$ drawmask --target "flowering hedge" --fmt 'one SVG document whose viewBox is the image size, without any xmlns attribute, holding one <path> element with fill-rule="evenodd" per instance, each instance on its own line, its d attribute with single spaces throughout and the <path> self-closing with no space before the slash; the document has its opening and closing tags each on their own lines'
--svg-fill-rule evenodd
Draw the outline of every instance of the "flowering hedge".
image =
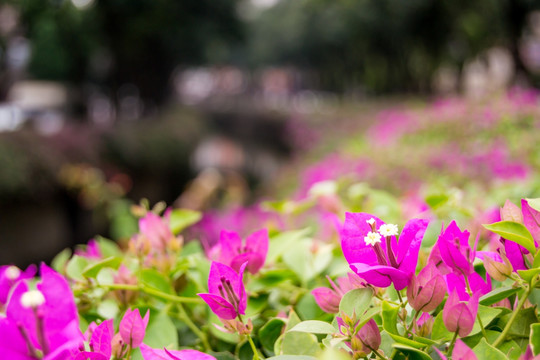
<svg viewBox="0 0 540 360">
<path fill-rule="evenodd" d="M 400 115 L 384 113 L 379 122 L 365 132 L 369 141 L 360 138 L 361 150 L 377 150 L 354 163 L 357 149 L 343 141 L 349 153 L 337 151 L 305 170 L 295 194 L 283 201 L 266 202 L 258 206 L 203 214 L 190 210 L 137 207 L 138 231 L 126 242 L 117 243 L 99 236 L 74 251 L 62 251 L 51 264 L 20 269 L 12 265 L 0 266 L 0 358 L 20 360 L 52 359 L 281 359 L 285 360 L 378 358 L 383 359 L 540 359 L 540 329 L 537 306 L 540 301 L 540 199 L 523 199 L 518 205 L 500 198 L 520 192 L 526 196 L 539 190 L 534 174 L 540 158 L 519 156 L 519 147 L 488 144 L 489 151 L 474 155 L 450 153 L 449 147 L 458 145 L 459 136 L 428 153 L 417 140 L 433 127 L 444 126 L 446 135 L 465 130 L 463 119 L 453 123 L 440 105 L 419 113 Z M 527 133 L 537 125 L 536 106 L 528 102 L 510 108 L 515 119 L 525 113 Z M 445 174 L 457 181 L 474 178 L 465 191 L 436 181 Z M 385 163 L 383 154 L 390 151 L 400 157 L 400 167 Z M 427 125 L 431 110 L 438 110 L 440 123 Z M 402 189 L 396 196 L 382 189 L 398 184 Z M 486 118 L 504 128 L 505 119 Z M 509 144 L 515 133 L 501 130 Z M 424 166 L 434 166 L 436 174 L 426 173 Z M 540 153 L 527 147 L 525 154 Z M 423 157 L 407 163 L 415 154 Z M 427 185 L 417 185 L 423 176 Z M 453 111 L 462 109 L 453 102 Z M 491 208 L 493 201 L 502 207 Z M 463 111 L 455 118 L 464 119 Z"/>
<path fill-rule="evenodd" d="M 522 200 L 521 207 L 508 202 L 500 210 L 500 220 L 483 226 L 490 232 L 478 232 L 474 239 L 453 221 L 437 232 L 428 231 L 429 219 L 410 219 L 403 227 L 384 222 L 373 214 L 346 212 L 344 218 L 334 217 L 335 235 L 325 241 L 315 239 L 309 229 L 296 230 L 262 229 L 244 238 L 234 231 L 222 231 L 217 243 L 204 251 L 197 241 L 186 242 L 179 233 L 198 220 L 198 213 L 186 210 L 168 210 L 162 216 L 148 210 L 139 221 L 139 231 L 124 250 L 105 238 L 98 238 L 72 255 L 60 254 L 52 264 L 56 271 L 44 264 L 39 267 L 39 280 L 33 279 L 38 270 L 33 265 L 23 271 L 14 266 L 2 266 L 0 277 L 0 297 L 5 315 L 0 320 L 0 352 L 9 359 L 248 359 L 377 358 L 530 359 L 540 352 L 540 326 L 536 307 L 540 269 L 540 199 Z M 331 195 L 318 193 L 314 198 L 326 202 Z M 426 241 L 434 244 L 431 248 L 421 245 Z"/>
</svg>

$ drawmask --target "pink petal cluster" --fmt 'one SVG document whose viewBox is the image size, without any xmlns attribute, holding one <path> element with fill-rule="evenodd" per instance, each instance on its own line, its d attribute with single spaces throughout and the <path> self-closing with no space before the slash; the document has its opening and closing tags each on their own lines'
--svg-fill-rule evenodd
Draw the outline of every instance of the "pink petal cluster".
<svg viewBox="0 0 540 360">
<path fill-rule="evenodd" d="M 15 360 L 37 360 L 37 353 L 41 351 L 44 360 L 63 360 L 69 358 L 72 350 L 77 348 L 83 341 L 83 336 L 79 329 L 79 320 L 75 301 L 69 285 L 65 278 L 44 264 L 40 268 L 41 280 L 36 284 L 37 291 L 33 290 L 33 295 L 39 295 L 31 302 L 27 302 L 27 294 L 31 293 L 27 280 L 20 281 L 14 288 L 7 305 L 6 316 L 0 318 L 0 352 L 3 358 Z"/>
<path fill-rule="evenodd" d="M 376 247 L 366 243 L 364 239 L 372 229 L 368 222 L 373 218 L 375 228 L 380 228 L 384 223 L 379 219 L 367 213 L 351 213 L 347 212 L 345 222 L 341 234 L 341 243 L 343 253 L 352 270 L 359 276 L 374 286 L 387 287 L 393 283 L 397 291 L 406 287 L 415 271 L 417 265 L 419 249 L 429 220 L 421 219 L 411 219 L 404 227 L 398 241 L 395 236 L 384 238 L 385 244 L 377 255 Z"/>
<path fill-rule="evenodd" d="M 214 261 L 211 265 L 208 282 L 209 293 L 202 293 L 198 294 L 209 306 L 214 313 L 221 319 L 226 320 L 231 320 L 244 314 L 247 306 L 247 297 L 243 281 L 243 276 L 247 263 L 241 265 L 238 273 L 229 266 Z"/>
<path fill-rule="evenodd" d="M 364 287 L 364 283 L 356 274 L 350 273 L 345 277 L 338 278 L 335 283 L 328 276 L 327 278 L 331 285 L 331 288 L 323 287 L 314 288 L 311 293 L 314 297 L 317 304 L 322 310 L 328 313 L 339 313 L 339 304 L 343 296 L 352 289 Z"/>
<path fill-rule="evenodd" d="M 241 265 L 247 262 L 247 270 L 253 274 L 257 273 L 263 266 L 265 262 L 268 250 L 269 242 L 268 233 L 268 229 L 262 229 L 251 234 L 243 241 L 238 233 L 231 231 L 227 231 L 223 230 L 220 235 L 219 243 L 211 253 L 219 253 L 219 262 L 229 266 L 236 271 L 240 270 Z"/>
</svg>

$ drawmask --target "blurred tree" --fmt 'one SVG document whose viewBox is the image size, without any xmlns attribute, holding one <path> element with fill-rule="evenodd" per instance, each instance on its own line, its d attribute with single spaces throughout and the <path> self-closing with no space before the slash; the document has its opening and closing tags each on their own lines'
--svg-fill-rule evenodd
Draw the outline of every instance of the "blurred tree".
<svg viewBox="0 0 540 360">
<path fill-rule="evenodd" d="M 237 15 L 236 10 L 238 0 L 90 0 L 86 1 L 76 0 L 7 0 L 20 10 L 22 27 L 32 44 L 32 53 L 29 68 L 30 75 L 37 79 L 60 80 L 79 84 L 88 81 L 107 86 L 114 92 L 124 84 L 129 83 L 137 87 L 142 98 L 161 102 L 168 92 L 168 80 L 175 66 L 183 65 L 226 62 L 228 57 L 227 49 L 242 39 L 243 31 L 242 24 Z"/>
<path fill-rule="evenodd" d="M 270 64 L 292 65 L 311 68 L 320 74 L 323 87 L 340 90 L 362 86 L 372 93 L 399 91 L 422 91 L 429 90 L 433 73 L 441 65 L 454 65 L 460 70 L 467 60 L 479 55 L 485 50 L 496 45 L 507 47 L 513 54 L 517 69 L 525 71 L 518 52 L 518 45 L 527 15 L 536 9 L 540 9 L 540 2 L 533 0 L 407 0 L 299 0 L 280 2 L 275 6 L 260 13 L 259 17 L 251 22 L 250 57 L 252 65 L 263 63 Z"/>
</svg>

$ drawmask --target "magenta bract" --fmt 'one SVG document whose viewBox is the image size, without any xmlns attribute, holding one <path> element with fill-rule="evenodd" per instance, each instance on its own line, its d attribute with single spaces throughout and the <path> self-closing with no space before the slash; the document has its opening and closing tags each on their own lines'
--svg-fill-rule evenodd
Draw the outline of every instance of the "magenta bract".
<svg viewBox="0 0 540 360">
<path fill-rule="evenodd" d="M 474 272 L 472 262 L 474 259 L 474 254 L 468 242 L 470 233 L 466 230 L 462 232 L 453 220 L 439 237 L 436 246 L 440 252 L 440 256 L 443 262 L 455 273 L 467 276 Z"/>
<path fill-rule="evenodd" d="M 5 304 L 8 299 L 9 292 L 18 281 L 33 278 L 36 274 L 38 268 L 34 265 L 30 265 L 25 271 L 21 271 L 18 267 L 11 265 L 0 266 L 0 304 Z"/>
<path fill-rule="evenodd" d="M 476 355 L 461 339 L 457 339 L 453 350 L 451 360 L 476 360 L 478 359 Z M 442 360 L 447 360 L 447 358 L 438 348 L 434 347 L 435 351 L 438 353 Z"/>
<path fill-rule="evenodd" d="M 253 274 L 257 273 L 263 266 L 267 255 L 269 242 L 267 229 L 263 229 L 253 233 L 246 238 L 244 244 L 238 233 L 230 231 L 222 231 L 220 235 L 219 245 L 220 253 L 219 261 L 224 264 L 228 265 L 236 271 L 240 271 L 240 266 L 246 262 L 248 263 L 247 270 Z"/>
<path fill-rule="evenodd" d="M 103 355 L 107 359 L 111 358 L 112 351 L 112 347 L 111 342 L 114 335 L 113 322 L 114 320 L 110 319 L 103 322 L 93 330 L 90 340 L 90 347 L 92 351 Z"/>
<path fill-rule="evenodd" d="M 353 289 L 363 287 L 361 280 L 358 276 L 350 272 L 347 277 L 338 278 L 335 284 L 328 276 L 327 278 L 333 288 L 321 287 L 313 289 L 311 293 L 314 297 L 317 304 L 322 310 L 328 313 L 337 313 L 339 310 L 339 304 L 344 294 Z"/>
<path fill-rule="evenodd" d="M 247 298 L 243 281 L 243 276 L 247 263 L 242 264 L 238 273 L 229 266 L 213 261 L 211 267 L 208 282 L 209 293 L 202 293 L 198 294 L 210 307 L 213 312 L 220 318 L 226 320 L 231 320 L 240 315 L 244 315 L 247 304 Z"/>
<path fill-rule="evenodd" d="M 352 270 L 359 276 L 374 286 L 387 287 L 393 283 L 397 291 L 407 287 L 410 277 L 414 274 L 417 263 L 419 249 L 429 220 L 421 219 L 411 219 L 405 226 L 397 241 L 395 236 L 386 237 L 383 241 L 390 242 L 382 246 L 378 256 L 374 245 L 366 244 L 364 238 L 373 230 L 368 221 L 374 219 L 374 228 L 379 229 L 384 223 L 379 219 L 367 213 L 346 213 L 345 223 L 341 235 L 342 251 Z"/>
<path fill-rule="evenodd" d="M 195 350 L 185 349 L 187 350 L 176 350 L 158 349 L 154 349 L 144 344 L 140 346 L 141 353 L 144 360 L 215 360 L 216 358 L 208 354 L 203 353 Z"/>
<path fill-rule="evenodd" d="M 443 277 L 433 263 L 429 263 L 417 276 L 412 276 L 410 283 L 407 289 L 407 298 L 411 306 L 418 312 L 422 311 L 429 312 L 435 309 L 444 299 L 446 292 L 446 285 Z"/>
<path fill-rule="evenodd" d="M 125 313 L 123 318 L 120 323 L 119 328 L 119 332 L 121 336 L 123 341 L 128 344 L 133 348 L 139 347 L 143 340 L 145 335 L 146 328 L 148 324 L 149 318 L 149 311 L 145 315 L 143 319 L 140 314 L 139 309 L 132 310 L 128 309 Z"/>
<path fill-rule="evenodd" d="M 83 336 L 79 329 L 78 314 L 73 295 L 66 279 L 42 263 L 40 268 L 41 280 L 37 285 L 34 294 L 41 294 L 36 300 L 28 301 L 29 286 L 25 280 L 19 282 L 15 287 L 7 305 L 6 317 L 0 318 L 0 353 L 5 358 L 17 360 L 34 360 L 36 351 L 41 351 L 47 360 L 67 358 L 73 349 L 77 348 L 83 341 Z"/>
</svg>

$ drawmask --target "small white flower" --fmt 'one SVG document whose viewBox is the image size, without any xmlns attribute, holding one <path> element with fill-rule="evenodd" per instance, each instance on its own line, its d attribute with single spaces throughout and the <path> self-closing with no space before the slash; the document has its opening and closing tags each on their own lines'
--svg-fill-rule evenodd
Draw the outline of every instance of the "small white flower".
<svg viewBox="0 0 540 360">
<path fill-rule="evenodd" d="M 371 219 L 365 221 L 371 226 L 375 224 L 375 219 L 373 218 L 369 218 Z"/>
<path fill-rule="evenodd" d="M 382 224 L 378 231 L 381 235 L 386 237 L 398 235 L 398 226 L 394 224 Z"/>
<path fill-rule="evenodd" d="M 5 275 L 7 279 L 11 280 L 15 280 L 18 279 L 21 273 L 21 271 L 18 267 L 14 266 L 9 266 L 5 271 Z"/>
<path fill-rule="evenodd" d="M 24 293 L 21 298 L 21 305 L 26 308 L 35 308 L 45 303 L 45 299 L 43 294 L 38 290 L 31 290 Z"/>
<path fill-rule="evenodd" d="M 369 245 L 373 246 L 377 243 L 380 243 L 381 241 L 381 236 L 379 233 L 373 232 L 369 232 L 364 238 L 365 243 Z"/>
</svg>

